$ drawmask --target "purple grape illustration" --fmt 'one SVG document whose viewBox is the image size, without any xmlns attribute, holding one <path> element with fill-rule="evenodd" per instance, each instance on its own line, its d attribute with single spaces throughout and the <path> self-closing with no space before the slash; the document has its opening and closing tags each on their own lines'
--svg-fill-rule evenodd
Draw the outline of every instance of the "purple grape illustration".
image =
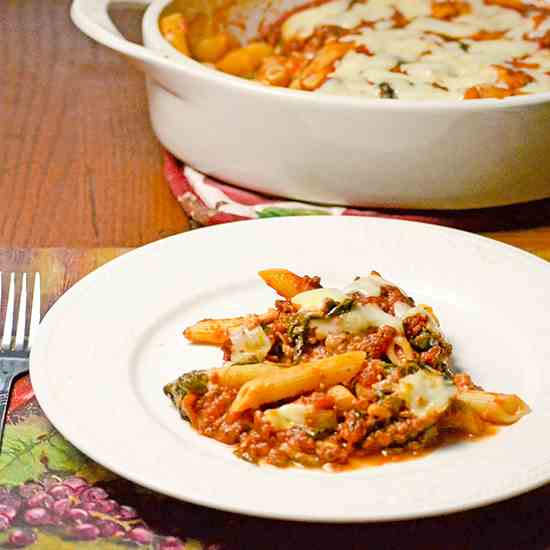
<svg viewBox="0 0 550 550">
<path fill-rule="evenodd" d="M 108 499 L 109 495 L 105 490 L 99 487 L 92 487 L 85 490 L 80 494 L 80 498 L 82 502 L 96 502 Z"/>
<path fill-rule="evenodd" d="M 10 518 L 4 514 L 0 513 L 0 532 L 3 532 L 9 529 L 11 522 Z"/>
<path fill-rule="evenodd" d="M 21 529 L 17 528 L 11 532 L 8 538 L 8 542 L 12 547 L 17 548 L 22 548 L 27 546 L 35 542 L 36 538 L 35 534 L 32 530 L 28 529 Z"/>
<path fill-rule="evenodd" d="M 67 517 L 75 522 L 83 522 L 88 521 L 90 517 L 89 513 L 85 510 L 81 508 L 73 508 L 69 510 L 68 511 L 66 515 Z"/>
<path fill-rule="evenodd" d="M 180 539 L 172 536 L 156 535 L 140 517 L 135 507 L 124 505 L 112 498 L 104 488 L 97 486 L 92 486 L 80 477 L 72 476 L 64 479 L 56 475 L 50 475 L 39 481 L 28 481 L 14 488 L 0 487 L 0 532 L 4 533 L 3 537 L 5 548 L 24 548 L 33 544 L 37 539 L 37 528 L 46 527 L 51 534 L 57 532 L 62 537 L 73 540 L 90 541 L 101 539 L 113 539 L 134 547 L 153 544 L 155 550 L 183 550 L 184 546 Z"/>
<path fill-rule="evenodd" d="M 180 540 L 174 537 L 166 537 L 160 541 L 158 546 L 160 550 L 183 550 L 183 546 Z"/>
<path fill-rule="evenodd" d="M 83 479 L 79 477 L 74 476 L 64 479 L 63 484 L 71 489 L 76 496 L 80 495 L 84 491 L 89 488 L 89 484 Z"/>
<path fill-rule="evenodd" d="M 80 540 L 94 540 L 100 536 L 100 529 L 96 525 L 89 523 L 80 523 L 70 529 L 69 533 L 73 537 Z"/>
<path fill-rule="evenodd" d="M 138 517 L 138 515 L 135 509 L 129 506 L 121 506 L 118 512 L 118 517 L 121 519 L 126 520 L 130 520 L 134 519 Z"/>
<path fill-rule="evenodd" d="M 18 497 L 8 492 L 9 493 L 4 493 L 0 494 L 0 504 L 12 507 L 17 511 L 22 506 L 22 500 Z"/>
<path fill-rule="evenodd" d="M 11 505 L 7 504 L 0 504 L 0 513 L 8 518 L 10 522 L 14 519 L 17 513 L 17 509 Z"/>
<path fill-rule="evenodd" d="M 141 527 L 137 527 L 130 530 L 128 534 L 129 539 L 140 544 L 150 544 L 153 540 L 153 533 L 149 530 L 145 528 Z"/>
<path fill-rule="evenodd" d="M 29 508 L 24 515 L 24 519 L 26 523 L 33 526 L 46 525 L 51 522 L 51 517 L 49 513 L 46 509 L 42 508 Z"/>
<path fill-rule="evenodd" d="M 95 523 L 99 528 L 102 537 L 110 538 L 112 537 L 116 538 L 120 538 L 124 536 L 126 532 L 119 524 L 113 521 L 107 520 L 99 520 Z"/>
<path fill-rule="evenodd" d="M 62 499 L 68 498 L 74 495 L 74 491 L 68 486 L 63 484 L 58 484 L 51 487 L 48 492 L 53 498 L 57 500 Z"/>
<path fill-rule="evenodd" d="M 43 486 L 37 483 L 29 482 L 24 484 L 19 487 L 19 494 L 23 499 L 27 499 L 31 497 L 35 494 L 43 491 Z"/>
<path fill-rule="evenodd" d="M 103 500 L 96 503 L 96 511 L 106 514 L 115 514 L 120 507 L 116 501 L 112 499 L 106 499 L 108 500 Z"/>
<path fill-rule="evenodd" d="M 55 502 L 54 498 L 47 493 L 42 491 L 34 494 L 34 495 L 27 499 L 26 504 L 27 507 L 32 508 L 36 507 L 40 507 L 48 509 L 52 509 Z"/>
<path fill-rule="evenodd" d="M 52 509 L 53 513 L 60 517 L 62 517 L 68 513 L 72 506 L 71 500 L 67 499 L 60 499 L 62 500 L 55 501 Z"/>
</svg>

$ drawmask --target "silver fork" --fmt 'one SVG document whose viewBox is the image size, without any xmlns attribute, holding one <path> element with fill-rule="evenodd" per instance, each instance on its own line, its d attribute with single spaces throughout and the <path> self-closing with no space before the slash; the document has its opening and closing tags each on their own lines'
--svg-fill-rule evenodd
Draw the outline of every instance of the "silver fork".
<svg viewBox="0 0 550 550">
<path fill-rule="evenodd" d="M 32 341 L 40 320 L 40 273 L 12 273 L 2 272 L 0 279 L 0 431 L 0 449 L 11 387 L 15 378 L 29 370 L 29 358 Z"/>
</svg>

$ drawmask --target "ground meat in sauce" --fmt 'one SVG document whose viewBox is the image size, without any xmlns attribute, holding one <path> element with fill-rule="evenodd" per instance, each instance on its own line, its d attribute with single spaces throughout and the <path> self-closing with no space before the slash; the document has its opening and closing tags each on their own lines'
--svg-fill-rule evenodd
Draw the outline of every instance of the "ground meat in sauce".
<svg viewBox="0 0 550 550">
<path fill-rule="evenodd" d="M 316 467 L 326 464 L 346 464 L 352 456 L 362 456 L 386 449 L 419 449 L 434 442 L 438 432 L 434 427 L 437 417 L 420 419 L 415 418 L 399 398 L 388 394 L 401 377 L 416 371 L 422 365 L 443 369 L 452 349 L 441 335 L 429 334 L 428 347 L 419 353 L 419 365 L 413 363 L 399 367 L 389 362 L 385 354 L 398 331 L 388 325 L 372 329 L 362 334 L 330 334 L 325 339 L 317 337 L 316 332 L 306 324 L 303 353 L 300 360 L 307 361 L 350 351 L 365 351 L 367 356 L 363 369 L 345 385 L 356 397 L 352 410 L 338 410 L 333 399 L 322 389 L 300 398 L 301 402 L 311 404 L 317 409 L 334 410 L 337 417 L 337 426 L 325 432 L 318 432 L 306 426 L 277 430 L 265 419 L 262 410 L 235 415 L 228 412 L 238 390 L 222 387 L 211 382 L 206 393 L 190 401 L 192 409 L 190 417 L 194 426 L 201 434 L 225 443 L 235 445 L 235 455 L 254 463 L 263 462 L 281 467 L 297 464 L 309 467 Z M 289 328 L 299 315 L 297 308 L 289 300 L 278 300 L 273 308 L 264 314 L 255 316 L 251 322 L 261 325 L 273 344 L 267 360 L 287 364 L 293 362 L 294 344 Z M 413 306 L 414 302 L 395 287 L 383 286 L 378 297 L 366 297 L 358 292 L 352 295 L 358 303 L 372 303 L 393 316 L 395 303 L 400 302 Z M 404 334 L 410 342 L 427 334 L 428 316 L 417 314 L 403 320 Z M 460 374 L 453 378 L 459 390 L 475 388 L 469 376 Z M 231 356 L 231 342 L 229 338 L 223 346 L 225 358 Z M 315 287 L 320 286 L 318 278 L 310 278 L 308 283 Z"/>
<path fill-rule="evenodd" d="M 341 334 L 328 336 L 323 342 L 310 335 L 302 360 L 310 360 L 354 350 L 365 351 L 369 358 L 365 363 L 365 367 L 351 383 L 358 396 L 354 409 L 343 414 L 334 433 L 318 440 L 311 434 L 299 428 L 277 431 L 264 420 L 260 411 L 255 412 L 254 419 L 250 414 L 230 419 L 226 413 L 238 391 L 212 386 L 205 395 L 200 397 L 195 405 L 196 429 L 204 435 L 228 444 L 236 444 L 235 455 L 253 463 L 262 462 L 282 467 L 296 463 L 312 467 L 328 463 L 345 464 L 353 454 L 362 455 L 378 452 L 389 447 L 422 448 L 426 444 L 416 439 L 434 422 L 407 418 L 408 412 L 388 409 L 386 405 L 377 401 L 380 395 L 370 388 L 384 380 L 391 384 L 407 373 L 381 360 L 396 334 L 395 328 L 384 326 L 362 335 Z M 269 314 L 269 335 L 275 343 L 273 350 L 279 347 L 279 354 L 270 356 L 271 360 L 290 359 L 292 350 L 288 336 L 288 321 L 296 310 L 288 301 L 279 301 L 277 309 Z M 448 351 L 444 346 L 436 345 L 420 355 L 420 362 L 432 366 L 437 366 L 448 357 Z M 427 317 L 416 315 L 406 320 L 406 330 L 411 336 L 420 334 L 425 327 Z M 320 408 L 331 408 L 335 404 L 323 392 L 316 392 L 308 398 Z M 389 311 L 396 301 L 403 301 L 403 294 L 393 294 L 389 301 L 387 293 L 383 298 L 383 305 Z M 466 387 L 469 383 L 467 378 L 458 378 L 457 382 Z M 288 348 L 287 354 L 283 350 L 284 346 Z"/>
<path fill-rule="evenodd" d="M 364 440 L 361 446 L 364 451 L 371 452 L 377 452 L 392 445 L 401 446 L 414 439 L 435 422 L 434 418 L 428 418 L 422 419 L 412 418 L 410 419 L 400 420 L 375 431 Z"/>
<path fill-rule="evenodd" d="M 327 336 L 324 345 L 328 355 L 339 354 L 348 351 L 366 351 L 367 357 L 375 359 L 380 358 L 385 354 L 396 333 L 395 328 L 388 326 L 383 326 L 365 335 L 352 335 L 347 333 Z"/>
<path fill-rule="evenodd" d="M 277 431 L 263 416 L 263 411 L 233 416 L 228 414 L 228 410 L 238 391 L 210 384 L 206 394 L 198 397 L 193 406 L 193 425 L 202 434 L 227 444 L 236 444 L 235 455 L 254 463 L 263 462 L 281 467 L 298 464 L 308 467 L 318 467 L 324 464 L 346 464 L 352 455 L 363 456 L 379 452 L 385 448 L 416 450 L 432 444 L 436 437 L 431 431 L 428 438 L 426 432 L 436 421 L 437 417 L 420 419 L 411 416 L 410 411 L 403 408 L 400 400 L 391 396 L 383 398 L 370 388 L 381 380 L 394 381 L 406 374 L 406 370 L 394 368 L 388 373 L 389 365 L 379 360 L 365 361 L 365 367 L 351 383 L 363 389 L 352 410 L 339 412 L 339 420 L 336 429 L 317 438 L 316 434 L 300 427 Z M 318 409 L 335 410 L 334 399 L 321 390 L 301 399 Z M 454 378 L 460 387 L 470 387 L 471 381 L 467 375 L 458 375 Z"/>
<path fill-rule="evenodd" d="M 419 313 L 412 316 L 408 317 L 403 320 L 403 326 L 405 335 L 409 340 L 416 337 L 425 330 L 428 322 L 427 316 Z"/>
<path fill-rule="evenodd" d="M 241 433 L 245 430 L 249 429 L 251 422 L 250 415 L 243 415 L 238 418 L 228 421 L 227 416 L 227 412 L 230 406 L 237 394 L 237 390 L 228 388 L 224 388 L 215 385 L 211 385 L 207 393 L 200 397 L 193 406 L 194 418 L 194 427 L 202 434 L 227 444 L 233 444 L 238 442 Z"/>
<path fill-rule="evenodd" d="M 449 355 L 449 351 L 444 346 L 440 345 L 432 346 L 428 351 L 420 353 L 420 363 L 438 369 L 444 366 Z"/>
<path fill-rule="evenodd" d="M 358 292 L 351 294 L 358 303 L 367 304 L 372 304 L 376 305 L 385 312 L 392 315 L 395 315 L 394 305 L 399 302 L 404 303 L 410 306 L 414 306 L 414 301 L 410 298 L 403 294 L 399 288 L 390 286 L 383 286 L 380 292 L 380 296 L 366 296 Z"/>
<path fill-rule="evenodd" d="M 371 388 L 373 384 L 377 383 L 384 379 L 386 371 L 385 364 L 381 361 L 374 360 L 370 361 L 367 361 L 365 368 L 355 379 L 356 383 L 361 385 L 366 388 Z"/>
</svg>

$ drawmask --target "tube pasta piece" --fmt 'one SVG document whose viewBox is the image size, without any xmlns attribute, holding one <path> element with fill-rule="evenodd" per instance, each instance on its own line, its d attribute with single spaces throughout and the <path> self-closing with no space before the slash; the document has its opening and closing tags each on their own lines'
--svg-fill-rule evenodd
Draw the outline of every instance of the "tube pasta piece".
<svg viewBox="0 0 550 550">
<path fill-rule="evenodd" d="M 238 389 L 246 383 L 257 378 L 275 375 L 280 372 L 288 370 L 278 364 L 274 363 L 264 362 L 265 363 L 245 364 L 234 364 L 218 369 L 212 369 L 210 376 L 210 381 L 217 384 L 231 388 Z"/>
<path fill-rule="evenodd" d="M 192 51 L 194 58 L 201 62 L 215 63 L 221 59 L 231 48 L 237 42 L 228 32 L 223 32 L 212 36 L 208 36 L 201 39 L 195 44 Z"/>
<path fill-rule="evenodd" d="M 345 411 L 351 409 L 355 403 L 356 399 L 354 395 L 345 387 L 341 385 L 337 385 L 332 387 L 328 390 L 327 395 L 333 398 L 336 406 L 338 410 Z"/>
<path fill-rule="evenodd" d="M 193 343 L 220 345 L 224 343 L 228 337 L 228 330 L 239 327 L 246 323 L 249 317 L 236 317 L 225 319 L 205 319 L 186 329 L 183 333 L 185 337 Z"/>
<path fill-rule="evenodd" d="M 275 268 L 261 271 L 260 270 L 259 274 L 266 284 L 275 290 L 281 296 L 287 299 L 291 299 L 296 295 L 302 292 L 320 287 L 317 278 L 303 277 L 297 275 L 285 269 Z"/>
<path fill-rule="evenodd" d="M 473 410 L 485 421 L 496 424 L 510 424 L 514 423 L 531 410 L 524 401 L 515 394 L 505 394 L 493 393 L 476 390 L 468 390 L 457 395 L 457 400 Z"/>
<path fill-rule="evenodd" d="M 392 341 L 387 349 L 386 354 L 390 361 L 397 366 L 405 366 L 407 363 L 415 360 L 415 353 L 407 339 L 403 336 L 396 336 Z"/>
<path fill-rule="evenodd" d="M 159 24 L 161 32 L 171 45 L 183 54 L 190 57 L 190 52 L 187 39 L 187 24 L 185 19 L 181 13 L 174 13 L 174 14 L 161 18 Z"/>
<path fill-rule="evenodd" d="M 187 372 L 163 388 L 184 420 L 188 420 L 200 434 L 234 446 L 234 454 L 250 462 L 284 467 L 294 464 L 308 467 L 329 464 L 345 464 L 356 457 L 375 452 L 415 452 L 438 443 L 436 434 L 451 430 L 464 437 L 492 435 L 491 424 L 512 424 L 530 410 L 518 396 L 481 391 L 466 373 L 455 373 L 449 364 L 452 349 L 429 306 L 415 305 L 414 300 L 397 286 L 373 272 L 369 277 L 356 277 L 353 283 L 341 289 L 320 286 L 320 277 L 299 276 L 285 269 L 269 269 L 259 273 L 263 280 L 283 297 L 265 312 L 227 319 L 205 319 L 188 328 L 184 334 L 191 342 L 221 345 L 225 361 L 213 369 Z"/>
<path fill-rule="evenodd" d="M 473 435 L 480 435 L 484 433 L 486 429 L 486 423 L 473 408 L 456 399 L 447 414 L 443 418 L 441 422 L 441 427 L 456 430 Z"/>
<path fill-rule="evenodd" d="M 241 412 L 251 408 L 255 409 L 265 404 L 296 396 L 316 389 L 323 385 L 329 387 L 346 381 L 353 377 L 361 369 L 366 356 L 365 352 L 349 352 L 319 360 L 301 364 L 282 370 L 278 373 L 252 380 L 242 386 L 231 407 L 231 412 Z"/>
<path fill-rule="evenodd" d="M 216 65 L 219 70 L 232 75 L 244 77 L 252 77 L 255 71 L 260 65 L 263 58 L 273 54 L 273 49 L 269 44 L 262 42 L 254 42 L 243 47 L 229 51 L 225 56 L 220 59 Z"/>
<path fill-rule="evenodd" d="M 270 25 L 265 20 L 259 27 L 259 35 L 245 38 L 242 44 L 227 31 L 234 26 L 240 27 L 243 22 L 230 16 L 226 6 L 213 6 L 206 11 L 190 5 L 185 8 L 186 20 L 182 12 L 160 17 L 160 30 L 167 41 L 184 54 L 222 72 L 255 81 L 268 86 L 276 86 L 309 92 L 397 100 L 444 100 L 503 99 L 508 97 L 550 91 L 547 53 L 550 47 L 550 32 L 545 22 L 550 11 L 547 0 L 380 0 L 375 8 L 364 8 L 364 3 L 315 0 L 298 10 L 282 11 Z M 405 61 L 396 58 L 395 44 L 405 40 L 425 44 L 424 48 L 409 48 Z M 396 60 L 386 66 L 389 57 Z"/>
<path fill-rule="evenodd" d="M 298 87 L 310 91 L 317 89 L 326 79 L 329 74 L 334 71 L 334 63 L 343 57 L 349 51 L 354 47 L 352 43 L 346 43 L 332 42 L 322 47 L 316 54 L 312 61 L 305 67 L 300 75 L 293 81 L 294 87 Z"/>
</svg>

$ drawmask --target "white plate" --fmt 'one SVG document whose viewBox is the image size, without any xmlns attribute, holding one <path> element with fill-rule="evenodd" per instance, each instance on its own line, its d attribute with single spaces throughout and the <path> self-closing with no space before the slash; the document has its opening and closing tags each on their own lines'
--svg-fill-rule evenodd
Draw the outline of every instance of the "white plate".
<svg viewBox="0 0 550 550">
<path fill-rule="evenodd" d="M 31 359 L 32 383 L 45 413 L 66 438 L 102 465 L 131 480 L 165 494 L 215 508 L 268 517 L 298 520 L 348 522 L 412 518 L 466 509 L 499 500 L 536 487 L 550 480 L 550 444 L 547 436 L 550 416 L 550 349 L 548 345 L 550 301 L 550 264 L 519 250 L 477 236 L 445 228 L 409 222 L 358 218 L 301 217 L 244 222 L 203 229 L 157 242 L 118 258 L 84 278 L 58 301 L 43 321 Z M 328 285 L 339 285 L 374 268 L 409 292 L 418 301 L 432 304 L 455 348 L 456 365 L 469 371 L 487 390 L 518 393 L 532 406 L 532 413 L 494 437 L 444 448 L 417 460 L 335 474 L 320 471 L 255 467 L 233 456 L 229 447 L 195 434 L 181 419 L 161 390 L 163 386 L 186 370 L 220 365 L 221 354 L 217 349 L 188 345 L 181 335 L 182 328 L 204 317 L 229 316 L 266 309 L 275 297 L 255 273 L 266 267 L 286 267 L 299 273 L 320 274 Z"/>
</svg>

